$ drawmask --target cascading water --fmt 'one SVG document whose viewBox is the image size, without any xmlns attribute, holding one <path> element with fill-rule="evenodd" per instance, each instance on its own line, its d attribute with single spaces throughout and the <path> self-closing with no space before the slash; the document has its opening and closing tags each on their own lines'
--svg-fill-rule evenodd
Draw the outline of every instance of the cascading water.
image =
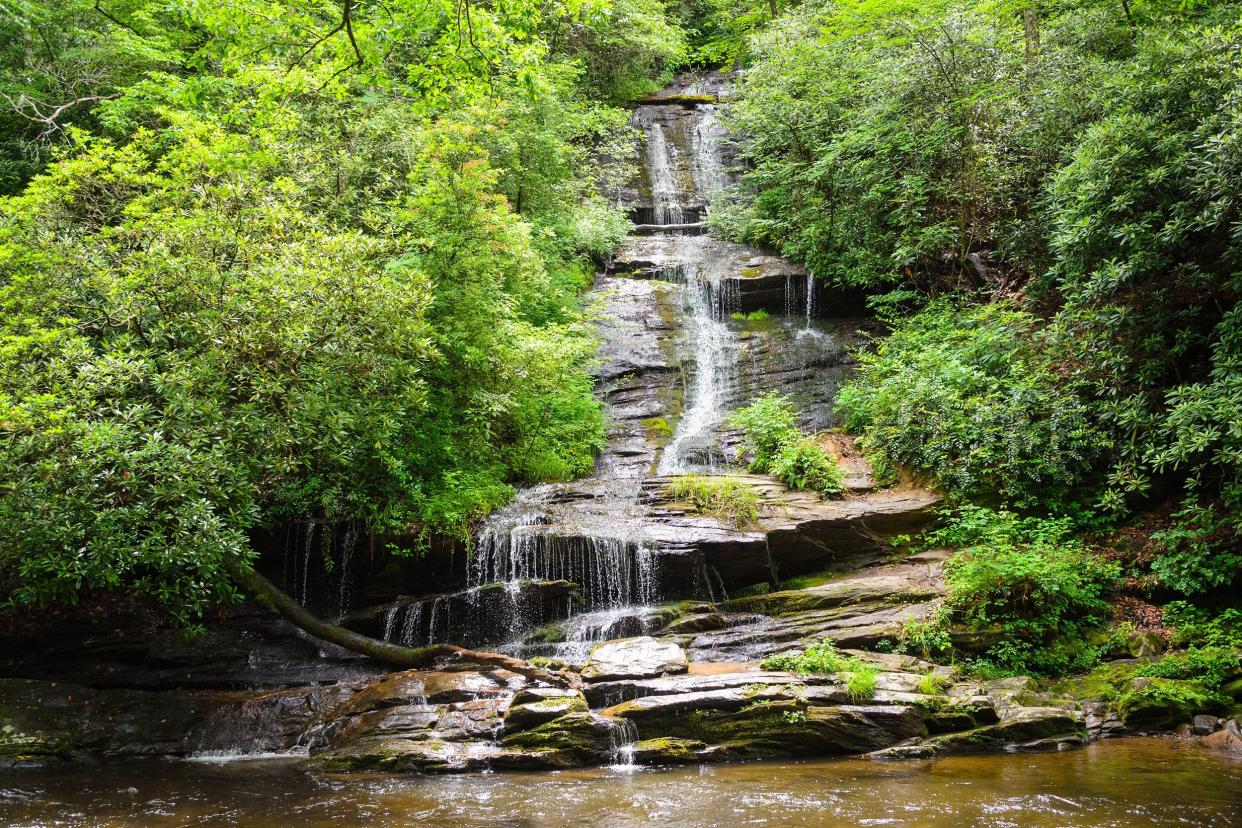
<svg viewBox="0 0 1242 828">
<path fill-rule="evenodd" d="M 709 240 L 695 235 L 672 245 L 672 256 L 681 260 L 665 268 L 662 277 L 684 283 L 683 304 L 693 351 L 694 371 L 688 382 L 685 408 L 672 440 L 663 453 L 657 471 L 666 475 L 718 471 L 724 460 L 714 433 L 724 417 L 724 408 L 736 376 L 738 341 L 727 325 L 728 315 L 737 308 L 734 282 L 713 269 Z M 696 201 L 705 206 L 728 182 L 721 146 L 724 134 L 713 106 L 697 107 L 690 130 L 693 151 L 691 169 Z M 660 123 L 653 121 L 646 134 L 653 195 L 671 187 L 657 178 L 672 169 L 669 159 L 656 158 L 668 145 Z"/>
<path fill-rule="evenodd" d="M 718 473 L 727 465 L 721 434 L 723 421 L 737 400 L 741 339 L 730 315 L 742 309 L 738 276 L 746 261 L 764 253 L 704 236 L 699 227 L 713 197 L 730 184 L 723 126 L 714 105 L 651 104 L 637 107 L 630 122 L 642 132 L 642 177 L 635 208 L 636 222 L 647 226 L 625 243 L 631 258 L 650 262 L 649 275 L 680 287 L 660 294 L 680 307 L 681 343 L 667 367 L 685 366 L 680 410 L 666 409 L 676 426 L 665 442 L 639 442 L 649 462 L 617 463 L 637 452 L 628 444 L 610 445 L 611 456 L 591 479 L 570 484 L 537 486 L 522 490 L 514 503 L 490 516 L 477 534 L 465 574 L 465 591 L 393 606 L 377 621 L 386 639 L 412 645 L 460 638 L 478 626 L 500 631 L 499 649 L 526 655 L 551 655 L 572 662 L 581 661 L 595 642 L 659 630 L 657 605 L 665 583 L 677 583 L 677 595 L 723 596 L 721 577 L 689 558 L 674 538 L 648 533 L 647 513 L 640 500 L 643 480 L 653 474 Z M 609 418 L 642 422 L 660 419 L 665 409 L 627 411 L 624 395 L 612 400 L 602 391 Z M 811 312 L 809 289 L 803 298 L 801 281 L 788 287 L 789 317 Z M 560 584 L 576 595 L 554 606 L 530 597 Z M 650 336 L 650 327 L 641 327 L 638 336 Z M 652 383 L 645 373 L 637 383 Z"/>
<path fill-rule="evenodd" d="M 658 120 L 651 119 L 644 124 L 645 136 L 645 158 L 650 177 L 654 223 L 662 225 L 680 224 L 685 220 L 676 173 L 676 151 L 667 140 L 664 127 Z"/>
</svg>

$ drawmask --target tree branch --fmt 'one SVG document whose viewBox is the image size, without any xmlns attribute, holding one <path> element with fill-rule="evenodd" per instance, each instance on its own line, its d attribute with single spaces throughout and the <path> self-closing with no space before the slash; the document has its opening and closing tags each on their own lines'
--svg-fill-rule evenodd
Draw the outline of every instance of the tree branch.
<svg viewBox="0 0 1242 828">
<path fill-rule="evenodd" d="M 533 666 L 526 661 L 497 653 L 475 651 L 449 644 L 433 644 L 425 647 L 411 648 L 372 638 L 319 619 L 256 571 L 236 567 L 232 575 L 239 585 L 266 607 L 313 636 L 352 651 L 397 667 L 410 668 L 428 667 L 437 659 L 444 658 L 503 669 L 552 686 L 575 686 L 580 682 L 576 675 L 563 671 L 548 671 Z"/>
<path fill-rule="evenodd" d="M 96 0 L 94 6 L 94 10 L 101 15 L 114 24 L 129 31 L 141 38 L 141 34 L 130 25 L 122 21 L 107 11 L 102 6 L 102 0 Z"/>
</svg>

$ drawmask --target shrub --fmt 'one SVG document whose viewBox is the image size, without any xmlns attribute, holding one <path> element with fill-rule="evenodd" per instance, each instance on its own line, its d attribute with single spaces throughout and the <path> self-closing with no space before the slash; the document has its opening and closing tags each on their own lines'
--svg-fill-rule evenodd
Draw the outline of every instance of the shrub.
<svg viewBox="0 0 1242 828">
<path fill-rule="evenodd" d="M 782 446 L 770 468 L 770 472 L 792 489 L 814 491 L 824 497 L 833 497 L 843 492 L 843 474 L 838 463 L 809 437 Z"/>
<path fill-rule="evenodd" d="M 1044 351 L 1032 334 L 1036 318 L 1005 303 L 960 308 L 941 300 L 900 324 L 873 354 L 862 354 L 859 374 L 838 392 L 836 404 L 844 415 L 847 430 L 860 435 L 858 442 L 882 477 L 892 478 L 900 467 L 934 479 L 950 493 L 959 496 L 1002 497 L 1024 506 L 1058 500 L 1066 487 L 1089 482 L 1093 462 L 1103 447 L 1103 435 L 1093 426 L 1088 408 L 1056 373 L 1055 356 Z"/>
<path fill-rule="evenodd" d="M 902 652 L 912 652 L 926 659 L 936 654 L 948 651 L 951 647 L 947 626 L 947 612 L 942 608 L 929 618 L 908 618 L 903 623 L 897 644 Z"/>
<path fill-rule="evenodd" d="M 753 455 L 749 466 L 750 471 L 766 472 L 775 461 L 782 447 L 800 439 L 802 435 L 797 425 L 795 412 L 787 397 L 774 391 L 756 399 L 733 414 L 730 419 L 730 424 L 743 431 L 745 438 L 742 451 Z"/>
<path fill-rule="evenodd" d="M 671 497 L 688 502 L 697 510 L 736 527 L 741 528 L 754 524 L 758 520 L 760 499 L 758 494 L 748 486 L 730 478 L 711 478 L 695 475 L 687 475 L 676 479 L 667 484 L 666 490 Z"/>
<path fill-rule="evenodd" d="M 1174 601 L 1164 606 L 1162 613 L 1164 623 L 1173 628 L 1173 639 L 1175 643 L 1184 645 L 1228 646 L 1242 650 L 1242 609 L 1228 607 L 1214 613 L 1183 601 Z"/>
<path fill-rule="evenodd" d="M 810 438 L 805 436 L 797 425 L 795 412 L 788 398 L 778 392 L 769 392 L 733 414 L 729 422 L 744 432 L 743 452 L 753 455 L 748 467 L 751 471 L 771 473 L 792 489 L 814 491 L 824 497 L 838 496 L 843 490 L 843 474 L 838 463 Z"/>
<path fill-rule="evenodd" d="M 1231 647 L 1190 647 L 1185 652 L 1168 655 L 1158 661 L 1140 666 L 1135 675 L 1146 677 L 1195 680 L 1210 688 L 1218 688 L 1226 681 L 1238 674 L 1240 663 L 1237 651 Z"/>
<path fill-rule="evenodd" d="M 771 656 L 760 663 L 763 670 L 782 671 L 807 675 L 826 675 L 838 673 L 847 673 L 846 690 L 851 697 L 857 699 L 870 697 L 875 689 L 876 671 L 874 666 L 856 657 L 844 655 L 838 651 L 832 641 L 827 639 L 800 652 L 790 651 Z"/>
<path fill-rule="evenodd" d="M 1104 621 L 1111 609 L 1105 598 L 1120 573 L 1117 565 L 1095 555 L 1070 535 L 1069 521 L 1017 517 L 1013 513 L 976 507 L 962 507 L 950 525 L 929 535 L 932 543 L 950 541 L 962 548 L 944 565 L 948 595 L 945 605 L 954 617 L 975 628 L 998 628 L 1002 639 L 988 651 L 987 658 L 1002 669 L 1058 673 L 1087 666 L 1099 656 L 1081 640 L 1085 630 Z"/>
</svg>

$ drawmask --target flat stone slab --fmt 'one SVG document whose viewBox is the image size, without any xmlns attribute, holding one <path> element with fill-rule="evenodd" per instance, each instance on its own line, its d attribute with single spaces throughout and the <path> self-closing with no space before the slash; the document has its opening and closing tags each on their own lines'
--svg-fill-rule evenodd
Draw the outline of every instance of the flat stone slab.
<svg viewBox="0 0 1242 828">
<path fill-rule="evenodd" d="M 583 680 L 594 682 L 633 678 L 646 678 L 687 672 L 688 666 L 685 650 L 673 642 L 657 640 L 648 636 L 606 642 L 593 648 L 582 672 Z"/>
</svg>

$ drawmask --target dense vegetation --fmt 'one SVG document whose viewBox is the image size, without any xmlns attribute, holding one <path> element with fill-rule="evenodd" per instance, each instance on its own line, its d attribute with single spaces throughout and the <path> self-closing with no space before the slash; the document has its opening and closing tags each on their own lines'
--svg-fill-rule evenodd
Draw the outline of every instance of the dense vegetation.
<svg viewBox="0 0 1242 828">
<path fill-rule="evenodd" d="M 875 308 L 893 327 L 837 402 L 882 476 L 935 481 L 961 510 L 945 541 L 964 548 L 949 574 L 957 619 L 1009 630 L 989 658 L 1012 669 L 1063 670 L 1089 660 L 1079 656 L 1086 628 L 1107 618 L 1105 599 L 1122 576 L 1141 601 L 1190 596 L 1206 606 L 1236 603 L 1242 554 L 1242 222 L 1242 4 L 1209 0 L 937 0 L 840 0 L 789 7 L 775 20 L 754 3 L 709 33 L 713 49 L 725 44 L 750 65 L 728 116 L 750 166 L 745 185 L 724 197 L 710 217 L 718 232 L 739 240 L 773 245 L 833 283 L 868 288 Z M 1115 542 L 1138 517 L 1143 542 Z M 1014 512 L 1052 520 L 1024 522 Z"/>
<path fill-rule="evenodd" d="M 591 469 L 603 425 L 587 371 L 595 346 L 576 299 L 593 270 L 589 258 L 610 252 L 629 225 L 595 188 L 619 173 L 601 159 L 628 140 L 624 112 L 611 104 L 652 87 L 654 75 L 685 52 L 684 36 L 654 0 L 562 4 L 439 2 L 255 2 L 18 0 L 18 14 L 0 20 L 0 193 L 0 362 L 0 578 L 19 601 L 74 597 L 88 587 L 123 586 L 158 597 L 188 622 L 209 602 L 235 594 L 231 573 L 251 560 L 250 532 L 290 518 L 361 521 L 372 532 L 455 533 L 510 497 L 514 482 L 568 478 Z"/>
<path fill-rule="evenodd" d="M 255 531 L 290 519 L 357 520 L 373 532 L 460 536 L 524 482 L 572 478 L 590 469 L 604 430 L 588 372 L 595 346 L 578 298 L 594 267 L 629 227 L 602 191 L 620 179 L 630 147 L 623 105 L 678 66 L 746 65 L 736 99 L 724 109 L 748 172 L 708 215 L 718 235 L 778 248 L 833 284 L 866 289 L 888 329 L 836 403 L 883 480 L 930 480 L 949 496 L 950 521 L 927 542 L 960 550 L 946 570 L 951 593 L 939 618 L 910 627 L 898 646 L 927 655 L 947 650 L 949 620 L 996 634 L 980 669 L 1057 673 L 1086 668 L 1117 641 L 1098 637 L 1119 595 L 1141 602 L 1188 651 L 1169 682 L 1221 661 L 1199 650 L 1237 642 L 1236 593 L 1242 579 L 1242 3 L 1213 0 L 855 0 L 801 4 L 759 0 L 597 0 L 544 3 L 128 0 L 20 0 L 0 25 L 0 514 L 0 585 L 19 602 L 73 597 L 86 587 L 123 587 L 158 597 L 190 624 L 209 602 L 232 597 Z M 829 497 L 841 494 L 842 473 L 778 394 L 736 413 L 751 468 Z M 726 482 L 690 478 L 673 484 L 673 495 L 743 526 L 758 504 Z"/>
</svg>

